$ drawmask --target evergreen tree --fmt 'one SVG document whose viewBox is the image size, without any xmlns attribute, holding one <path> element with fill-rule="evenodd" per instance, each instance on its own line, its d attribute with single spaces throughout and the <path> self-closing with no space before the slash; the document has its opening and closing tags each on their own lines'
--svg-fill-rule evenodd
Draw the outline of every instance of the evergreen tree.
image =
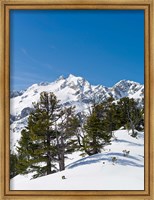
<svg viewBox="0 0 154 200">
<path fill-rule="evenodd" d="M 117 129 L 119 121 L 118 123 L 118 121 L 116 109 L 116 104 L 114 103 L 114 99 L 111 97 L 107 99 L 103 104 L 105 106 L 103 122 L 104 122 L 104 126 L 107 132 L 111 134 L 109 135 L 112 135 L 112 132 Z"/>
<path fill-rule="evenodd" d="M 10 179 L 16 176 L 17 175 L 18 175 L 17 165 L 18 161 L 18 158 L 16 154 L 10 152 Z"/>
<path fill-rule="evenodd" d="M 135 129 L 138 129 L 138 127 L 140 123 L 143 119 L 143 114 L 142 110 L 138 107 L 137 102 L 136 103 L 134 99 L 132 99 L 134 98 L 130 99 L 127 97 L 120 99 L 120 101 L 118 101 L 117 105 L 119 113 L 119 118 L 121 122 L 121 126 L 125 126 L 126 128 L 130 130 L 131 128 L 132 132 L 132 136 L 136 137 Z"/>
<path fill-rule="evenodd" d="M 75 107 L 69 107 L 67 108 L 63 108 L 60 114 L 60 118 L 58 122 L 57 120 L 56 129 L 57 129 L 56 134 L 56 146 L 58 159 L 59 165 L 59 170 L 61 171 L 65 169 L 65 161 L 66 155 L 71 153 L 75 151 L 75 149 L 77 146 L 77 141 L 74 137 L 79 126 L 79 122 L 77 117 L 75 115 L 74 111 Z"/>
<path fill-rule="evenodd" d="M 27 130 L 28 128 L 27 129 L 23 129 L 21 132 L 21 138 L 19 142 L 18 141 L 19 146 L 17 147 L 18 155 L 17 172 L 18 170 L 19 174 L 26 174 L 30 171 L 30 167 L 29 169 L 27 168 L 31 166 L 30 165 L 29 160 L 30 162 L 30 152 L 29 152 L 31 149 L 32 141 L 30 137 L 29 131 Z"/>
<path fill-rule="evenodd" d="M 119 101 L 115 103 L 113 97 L 109 98 L 105 101 L 100 103 L 97 103 L 93 104 L 92 108 L 88 117 L 86 117 L 86 121 L 81 119 L 84 117 L 80 117 L 80 122 L 85 121 L 84 125 L 81 125 L 81 129 L 82 135 L 80 132 L 77 136 L 79 145 L 82 148 L 80 149 L 86 153 L 86 154 L 91 155 L 95 154 L 101 151 L 101 150 L 104 145 L 109 143 L 112 136 L 114 136 L 113 131 L 118 129 L 123 126 L 130 130 L 131 128 L 132 132 L 132 136 L 136 138 L 136 134 L 135 129 L 139 130 L 140 127 L 144 127 L 144 118 L 143 120 L 144 115 L 143 113 L 144 107 L 143 109 L 139 108 L 137 103 L 134 99 L 124 98 L 120 99 Z"/>
<path fill-rule="evenodd" d="M 113 122 L 110 117 L 113 115 L 109 106 L 111 104 L 112 100 L 113 99 L 108 99 L 108 100 L 102 103 L 98 104 L 93 107 L 91 115 L 87 117 L 86 123 L 85 123 L 83 132 L 84 131 L 85 132 L 84 136 L 82 138 L 82 145 L 80 141 L 80 145 L 85 152 L 89 155 L 93 155 L 94 154 L 99 153 L 104 146 L 105 144 L 109 144 L 112 136 L 112 131 L 114 126 L 112 126 L 113 124 Z"/>
<path fill-rule="evenodd" d="M 56 157 L 55 144 L 56 134 L 54 128 L 53 129 L 54 124 L 59 118 L 59 113 L 58 115 L 59 109 L 60 107 L 58 103 L 59 103 L 56 97 L 53 93 L 50 93 L 42 92 L 40 96 L 40 102 L 34 104 L 34 109 L 30 115 L 28 119 L 28 124 L 26 128 L 22 130 L 21 134 L 22 136 L 19 142 L 20 147 L 18 147 L 19 159 L 18 165 L 18 169 L 20 173 L 25 174 L 23 173 L 35 172 L 34 176 L 32 177 L 34 178 L 45 175 L 50 174 L 56 169 L 55 166 L 55 155 Z"/>
</svg>

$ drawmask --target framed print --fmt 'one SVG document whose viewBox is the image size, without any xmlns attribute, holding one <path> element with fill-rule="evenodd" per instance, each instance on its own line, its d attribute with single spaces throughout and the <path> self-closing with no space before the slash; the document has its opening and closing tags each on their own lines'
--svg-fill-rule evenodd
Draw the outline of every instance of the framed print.
<svg viewBox="0 0 154 200">
<path fill-rule="evenodd" d="M 154 199 L 153 186 L 154 179 L 153 172 L 153 161 L 154 107 L 153 92 L 154 88 L 153 43 L 153 0 L 142 1 L 120 0 L 73 1 L 67 0 L 32 0 L 24 1 L 12 0 L 6 1 L 0 1 L 1 9 L 1 46 L 0 87 L 1 91 L 0 104 L 1 118 L 0 122 L 1 162 L 0 168 L 1 182 L 1 199 L 81 199 L 130 199 L 150 200 Z"/>
</svg>

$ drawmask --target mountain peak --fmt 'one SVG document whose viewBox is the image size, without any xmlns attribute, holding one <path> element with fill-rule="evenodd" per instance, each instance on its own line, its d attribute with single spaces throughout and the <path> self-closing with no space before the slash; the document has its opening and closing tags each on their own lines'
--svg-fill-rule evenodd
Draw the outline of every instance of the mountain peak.
<svg viewBox="0 0 154 200">
<path fill-rule="evenodd" d="M 56 80 L 64 80 L 65 79 L 63 75 L 59 76 L 60 77 Z"/>
<path fill-rule="evenodd" d="M 136 85 L 140 85 L 140 84 L 134 81 L 129 81 L 131 80 L 122 79 L 124 80 L 121 80 L 115 84 L 115 86 L 122 85 L 127 85 L 125 84 L 129 85 L 134 84 Z"/>
<path fill-rule="evenodd" d="M 72 74 L 69 74 L 68 78 L 69 76 L 70 78 L 73 77 L 77 77 Z"/>
<path fill-rule="evenodd" d="M 70 79 L 71 77 L 71 79 L 74 78 L 78 78 L 78 77 L 72 74 L 69 74 L 68 78 Z"/>
</svg>

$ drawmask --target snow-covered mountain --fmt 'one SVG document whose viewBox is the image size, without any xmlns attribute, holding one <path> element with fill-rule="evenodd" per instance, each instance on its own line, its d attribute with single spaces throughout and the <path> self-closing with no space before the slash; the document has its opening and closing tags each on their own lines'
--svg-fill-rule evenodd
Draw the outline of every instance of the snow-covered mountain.
<svg viewBox="0 0 154 200">
<path fill-rule="evenodd" d="M 10 124 L 11 122 L 10 131 L 11 138 L 10 140 L 12 150 L 16 144 L 16 142 L 20 137 L 20 132 L 27 122 L 27 118 L 33 107 L 32 102 L 38 102 L 40 95 L 40 93 L 44 91 L 49 92 L 53 92 L 61 102 L 62 105 L 67 106 L 76 106 L 76 112 L 86 112 L 88 107 L 90 106 L 94 98 L 97 100 L 98 99 L 106 100 L 108 97 L 112 97 L 116 100 L 124 97 L 128 97 L 133 98 L 138 102 L 141 107 L 142 105 L 142 100 L 144 96 L 144 86 L 138 83 L 132 81 L 126 80 L 122 80 L 116 84 L 112 87 L 107 87 L 100 85 L 95 86 L 90 84 L 88 81 L 81 77 L 77 77 L 71 74 L 65 79 L 62 75 L 55 81 L 51 83 L 46 83 L 34 84 L 28 88 L 24 91 L 19 91 L 11 92 L 10 107 Z"/>
<path fill-rule="evenodd" d="M 19 91 L 14 91 L 16 90 L 10 92 L 10 98 L 14 98 L 15 97 L 20 96 L 25 92 L 23 90 Z"/>
<path fill-rule="evenodd" d="M 11 108 L 10 114 L 18 119 L 20 118 L 20 119 L 24 117 L 29 114 L 30 109 L 32 106 L 32 102 L 34 102 L 38 101 L 41 92 L 44 91 L 50 92 L 54 92 L 58 98 L 59 99 L 60 99 L 62 104 L 67 105 L 73 105 L 77 106 L 77 110 L 84 110 L 81 108 L 86 107 L 85 105 L 90 103 L 93 98 L 102 97 L 100 98 L 104 100 L 109 97 L 113 97 L 117 100 L 124 97 L 128 97 L 133 98 L 141 102 L 142 99 L 144 95 L 144 86 L 138 83 L 132 81 L 122 80 L 114 85 L 114 86 L 109 88 L 104 86 L 100 85 L 95 86 L 90 84 L 88 81 L 81 77 L 77 77 L 70 74 L 67 78 L 63 78 L 65 77 L 61 76 L 55 81 L 51 83 L 44 83 L 34 84 L 24 91 L 19 91 L 11 92 L 11 98 L 10 102 Z"/>
</svg>

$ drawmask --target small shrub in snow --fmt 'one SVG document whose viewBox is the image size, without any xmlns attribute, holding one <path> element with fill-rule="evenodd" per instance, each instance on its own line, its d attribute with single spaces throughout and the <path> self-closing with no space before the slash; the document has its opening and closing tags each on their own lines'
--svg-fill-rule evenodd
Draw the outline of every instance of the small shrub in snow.
<svg viewBox="0 0 154 200">
<path fill-rule="evenodd" d="M 84 158 L 87 154 L 84 152 L 79 155 Z"/>
<path fill-rule="evenodd" d="M 62 176 L 62 179 L 66 179 L 66 177 L 64 176 Z"/>
<path fill-rule="evenodd" d="M 116 157 L 112 157 L 112 163 L 114 166 L 117 160 L 117 158 Z"/>
<path fill-rule="evenodd" d="M 123 156 L 127 157 L 129 155 L 130 151 L 124 150 L 123 151 Z"/>
</svg>

